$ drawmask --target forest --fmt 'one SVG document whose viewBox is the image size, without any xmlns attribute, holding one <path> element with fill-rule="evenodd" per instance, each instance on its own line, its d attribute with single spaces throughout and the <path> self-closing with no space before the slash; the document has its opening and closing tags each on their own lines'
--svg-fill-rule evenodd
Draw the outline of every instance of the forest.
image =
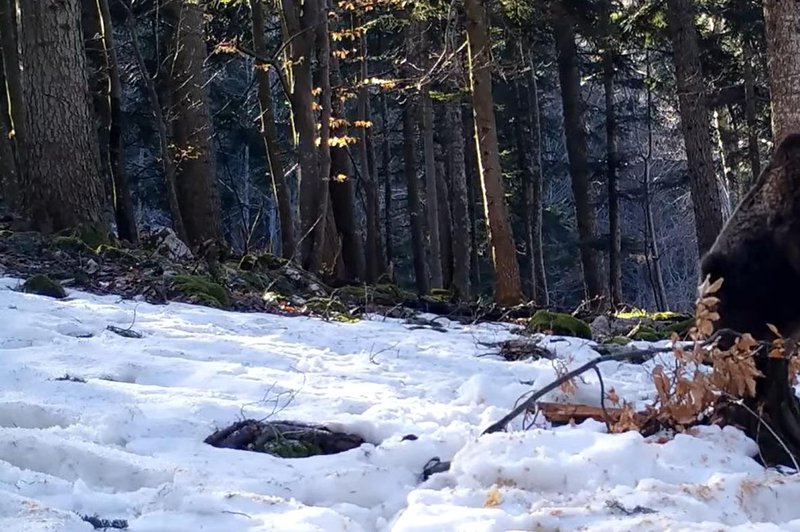
<svg viewBox="0 0 800 532">
<path fill-rule="evenodd" d="M 1 1 L 0 24 L 4 82 L 8 97 L 1 100 L 0 169 L 4 210 L 29 227 L 51 234 L 77 227 L 137 245 L 140 235 L 167 226 L 192 249 L 227 255 L 269 252 L 339 283 L 393 282 L 422 294 L 442 292 L 464 300 L 484 298 L 507 306 L 530 300 L 539 306 L 627 305 L 658 310 L 690 308 L 698 285 L 698 259 L 710 248 L 726 219 L 759 175 L 775 138 L 797 126 L 796 51 L 796 10 L 787 1 L 689 0 L 644 1 L 586 0 L 415 2 L 396 0 L 217 1 L 83 0 L 21 2 Z"/>
<path fill-rule="evenodd" d="M 800 4 L 792 0 L 118 0 L 0 0 L 0 183 L 0 528 L 7 530 L 254 530 L 428 532 L 435 530 L 798 530 L 800 469 Z"/>
</svg>

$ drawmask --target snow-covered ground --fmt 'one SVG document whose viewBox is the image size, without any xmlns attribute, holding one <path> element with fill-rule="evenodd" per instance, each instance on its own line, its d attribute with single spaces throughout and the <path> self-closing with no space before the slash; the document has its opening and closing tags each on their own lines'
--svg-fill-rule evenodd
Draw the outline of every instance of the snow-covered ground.
<svg viewBox="0 0 800 532">
<path fill-rule="evenodd" d="M 448 331 L 410 330 L 403 322 L 378 317 L 349 325 L 316 319 L 233 313 L 180 304 L 161 306 L 73 292 L 63 302 L 17 292 L 18 279 L 0 279 L 0 531 L 92 531 L 79 515 L 126 519 L 132 531 L 322 531 L 693 530 L 800 530 L 800 479 L 762 469 L 749 457 L 756 449 L 738 430 L 709 427 L 663 442 L 646 440 L 637 434 L 608 435 L 600 423 L 587 422 L 575 427 L 543 428 L 478 437 L 482 429 L 506 413 L 520 395 L 553 379 L 557 372 L 549 360 L 508 362 L 493 356 L 477 356 L 490 350 L 478 342 L 494 342 L 513 337 L 505 325 L 462 326 L 447 322 Z M 244 417 L 313 421 L 361 435 L 370 443 L 338 455 L 289 460 L 256 453 L 214 448 L 202 442 L 210 433 Z M 646 366 L 606 362 L 601 367 L 606 385 L 627 400 L 645 402 L 653 394 Z M 548 338 L 550 345 L 570 367 L 596 356 L 584 341 Z M 586 374 L 572 400 L 597 404 L 599 393 L 597 376 Z M 422 467 L 433 456 L 452 461 L 451 471 L 420 481 Z M 132 325 L 144 338 L 124 338 L 105 329 L 109 325 L 127 328 Z M 67 374 L 85 379 L 86 383 L 57 380 Z"/>
</svg>

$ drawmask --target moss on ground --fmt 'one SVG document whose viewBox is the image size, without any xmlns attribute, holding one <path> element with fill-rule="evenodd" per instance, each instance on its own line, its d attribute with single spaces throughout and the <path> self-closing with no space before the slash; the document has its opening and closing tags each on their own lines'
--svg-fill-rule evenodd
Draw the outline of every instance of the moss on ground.
<svg viewBox="0 0 800 532">
<path fill-rule="evenodd" d="M 92 253 L 92 250 L 83 240 L 76 236 L 72 235 L 60 235 L 62 236 L 57 236 L 52 239 L 52 246 L 60 250 L 87 253 Z"/>
<path fill-rule="evenodd" d="M 65 290 L 58 281 L 53 280 L 48 276 L 44 274 L 36 274 L 25 281 L 22 288 L 24 292 L 61 299 L 65 298 L 67 295 Z"/>
<path fill-rule="evenodd" d="M 248 272 L 254 270 L 258 264 L 258 259 L 254 255 L 248 254 L 243 256 L 239 262 L 238 267 L 240 270 Z"/>
<path fill-rule="evenodd" d="M 218 308 L 226 308 L 230 306 L 230 299 L 228 293 L 224 287 L 205 276 L 184 274 L 178 275 L 173 279 L 172 285 L 173 289 L 193 298 L 199 303 Z"/>
<path fill-rule="evenodd" d="M 566 313 L 560 313 L 543 310 L 539 310 L 528 320 L 528 329 L 537 332 L 551 332 L 554 334 L 565 335 L 588 339 L 592 339 L 591 329 L 587 323 Z"/>
<path fill-rule="evenodd" d="M 401 288 L 393 284 L 386 283 L 371 286 L 363 285 L 354 286 L 356 285 L 344 286 L 338 289 L 337 295 L 358 304 L 363 304 L 367 302 L 385 306 L 392 306 L 397 305 L 406 301 L 413 301 L 417 299 L 416 294 L 410 291 Z"/>
</svg>

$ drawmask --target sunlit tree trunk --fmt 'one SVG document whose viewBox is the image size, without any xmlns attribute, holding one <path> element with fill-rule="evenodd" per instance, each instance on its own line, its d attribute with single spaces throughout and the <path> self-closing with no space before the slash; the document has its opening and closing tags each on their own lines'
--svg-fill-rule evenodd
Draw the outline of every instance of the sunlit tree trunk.
<svg viewBox="0 0 800 532">
<path fill-rule="evenodd" d="M 475 136 L 490 243 L 495 274 L 495 301 L 502 305 L 513 305 L 519 303 L 521 296 L 519 269 L 513 237 L 504 196 L 492 92 L 490 48 L 486 7 L 482 0 L 465 0 L 467 25 L 470 82 L 475 123 Z"/>
</svg>

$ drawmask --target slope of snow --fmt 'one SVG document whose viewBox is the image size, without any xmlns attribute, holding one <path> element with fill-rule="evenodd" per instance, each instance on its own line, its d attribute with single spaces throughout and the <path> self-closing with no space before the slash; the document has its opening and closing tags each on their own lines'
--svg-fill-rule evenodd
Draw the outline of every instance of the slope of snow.
<svg viewBox="0 0 800 532">
<path fill-rule="evenodd" d="M 495 531 L 518 530 L 800 530 L 800 480 L 762 469 L 751 459 L 755 445 L 735 429 L 704 428 L 660 444 L 635 434 L 607 435 L 603 425 L 589 421 L 576 427 L 542 428 L 477 437 L 482 429 L 505 414 L 522 394 L 551 381 L 557 373 L 550 361 L 505 362 L 493 356 L 477 356 L 491 350 L 478 342 L 495 342 L 514 337 L 505 325 L 464 326 L 444 320 L 449 331 L 410 330 L 400 321 L 376 317 L 352 325 L 314 319 L 233 313 L 180 304 L 161 306 L 73 292 L 63 302 L 17 292 L 19 280 L 4 278 L 0 286 L 0 531 L 92 531 L 79 515 L 128 520 L 132 531 Z M 212 448 L 202 441 L 215 430 L 245 417 L 314 421 L 363 436 L 369 443 L 340 455 L 287 460 L 256 453 Z M 653 396 L 647 367 L 610 362 L 601 365 L 606 385 L 629 401 L 645 402 Z M 596 356 L 585 341 L 548 337 L 549 346 L 570 367 Z M 599 393 L 597 376 L 586 374 L 572 400 L 597 404 Z M 434 456 L 453 461 L 451 470 L 422 483 L 419 476 L 425 463 Z M 129 327 L 144 335 L 132 340 L 107 331 L 106 326 Z M 60 380 L 65 374 L 85 379 L 85 383 Z"/>
</svg>

